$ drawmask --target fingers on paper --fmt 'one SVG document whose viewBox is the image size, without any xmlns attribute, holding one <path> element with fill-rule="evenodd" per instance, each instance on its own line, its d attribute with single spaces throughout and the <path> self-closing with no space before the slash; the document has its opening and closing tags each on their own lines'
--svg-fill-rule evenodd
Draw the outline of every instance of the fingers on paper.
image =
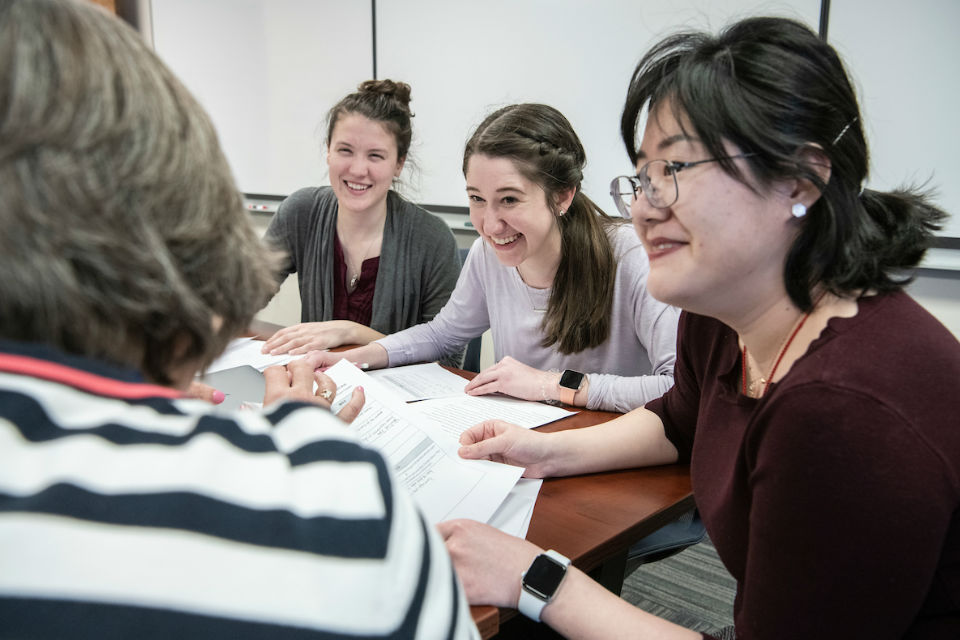
<svg viewBox="0 0 960 640">
<path fill-rule="evenodd" d="M 365 402 L 365 395 L 362 387 L 355 387 L 352 393 L 351 398 L 341 409 L 336 415 L 342 420 L 348 424 L 353 422 L 359 414 L 362 409 Z"/>
<path fill-rule="evenodd" d="M 510 444 L 500 437 L 508 423 L 498 420 L 490 420 L 475 425 L 462 433 L 460 439 L 461 446 L 459 450 L 459 455 L 464 458 L 471 459 L 490 459 L 497 457 L 505 451 Z"/>
</svg>

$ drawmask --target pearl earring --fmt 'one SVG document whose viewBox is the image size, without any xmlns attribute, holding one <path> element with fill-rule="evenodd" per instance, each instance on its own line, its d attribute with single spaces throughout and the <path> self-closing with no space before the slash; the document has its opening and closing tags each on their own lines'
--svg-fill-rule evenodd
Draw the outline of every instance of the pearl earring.
<svg viewBox="0 0 960 640">
<path fill-rule="evenodd" d="M 805 205 L 801 203 L 796 203 L 792 205 L 791 211 L 792 215 L 796 218 L 801 218 L 805 216 L 807 212 L 807 209 Z"/>
<path fill-rule="evenodd" d="M 563 216 L 566 212 L 566 210 L 562 209 L 560 209 L 559 212 L 559 216 Z"/>
</svg>

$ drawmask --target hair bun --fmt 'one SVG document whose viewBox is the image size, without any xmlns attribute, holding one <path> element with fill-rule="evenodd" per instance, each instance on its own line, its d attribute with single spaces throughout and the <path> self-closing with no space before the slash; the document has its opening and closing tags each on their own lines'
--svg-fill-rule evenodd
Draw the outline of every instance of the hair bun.
<svg viewBox="0 0 960 640">
<path fill-rule="evenodd" d="M 361 83 L 358 87 L 359 93 L 368 93 L 379 94 L 393 97 L 407 107 L 410 101 L 411 91 L 410 85 L 404 82 L 395 81 L 388 79 L 382 80 L 368 80 Z"/>
</svg>

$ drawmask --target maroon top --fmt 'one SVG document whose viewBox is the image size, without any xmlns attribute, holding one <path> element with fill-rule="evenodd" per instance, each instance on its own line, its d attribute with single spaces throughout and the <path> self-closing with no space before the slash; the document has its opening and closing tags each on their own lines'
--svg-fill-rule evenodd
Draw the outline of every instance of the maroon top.
<svg viewBox="0 0 960 640">
<path fill-rule="evenodd" d="M 356 287 L 352 293 L 347 291 L 347 267 L 339 237 L 336 235 L 334 243 L 334 265 L 336 277 L 334 278 L 333 315 L 333 320 L 349 320 L 365 326 L 370 326 L 372 314 L 373 301 L 380 258 L 379 256 L 364 260 L 361 266 L 361 275 Z"/>
<path fill-rule="evenodd" d="M 663 419 L 667 436 L 685 458 L 690 457 L 694 495 L 712 542 L 738 585 L 734 611 L 737 640 L 887 638 L 960 639 L 960 342 L 904 292 L 862 298 L 855 318 L 834 318 L 779 383 L 772 384 L 763 398 L 753 399 L 740 395 L 741 360 L 736 333 L 716 320 L 685 313 L 680 318 L 675 385 L 666 395 L 645 405 Z"/>
</svg>

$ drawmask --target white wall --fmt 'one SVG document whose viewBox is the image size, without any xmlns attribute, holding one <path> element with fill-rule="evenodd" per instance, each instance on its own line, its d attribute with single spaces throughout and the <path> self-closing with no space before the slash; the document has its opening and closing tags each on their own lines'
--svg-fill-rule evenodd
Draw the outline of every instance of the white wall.
<svg viewBox="0 0 960 640">
<path fill-rule="evenodd" d="M 413 150 L 423 172 L 413 198 L 423 203 L 466 206 L 461 166 L 464 142 L 484 117 L 495 108 L 517 102 L 543 102 L 557 108 L 569 119 L 588 152 L 584 191 L 603 207 L 608 207 L 610 179 L 631 169 L 619 135 L 619 121 L 629 79 L 638 59 L 658 37 L 679 27 L 718 28 L 732 18 L 759 12 L 795 17 L 816 28 L 821 0 L 795 0 L 788 2 L 745 0 L 672 0 L 668 3 L 623 0 L 486 0 L 482 3 L 445 0 L 409 0 L 377 3 L 378 75 L 402 79 L 412 84 L 419 144 Z"/>
<path fill-rule="evenodd" d="M 257 319 L 285 326 L 289 326 L 300 322 L 301 314 L 301 308 L 297 274 L 293 274 L 285 280 L 279 291 L 267 306 L 256 315 Z M 264 235 L 269 224 L 270 216 L 258 214 L 249 214 L 251 221 L 261 237 Z"/>
<path fill-rule="evenodd" d="M 954 336 L 960 339 L 960 276 L 960 272 L 942 272 L 938 275 L 920 275 L 907 289 L 908 293 L 922 305 L 952 332 Z"/>
<path fill-rule="evenodd" d="M 545 101 L 565 113 L 584 142 L 589 160 L 584 190 L 599 202 L 604 198 L 611 178 L 630 169 L 618 135 L 619 114 L 632 68 L 651 42 L 676 27 L 717 28 L 732 18 L 754 13 L 790 15 L 817 27 L 821 0 L 673 0 L 667 4 L 624 0 L 487 0 L 481 3 L 458 0 L 382 0 L 377 3 L 377 75 L 407 81 L 412 85 L 415 137 L 412 157 L 423 170 L 410 176 L 409 197 L 427 204 L 466 206 L 460 169 L 463 145 L 472 128 L 493 108 L 517 101 Z M 152 0 L 153 39 L 157 50 L 212 114 L 242 192 L 287 195 L 298 187 L 326 183 L 318 126 L 333 103 L 373 74 L 371 2 L 357 0 Z"/>
<path fill-rule="evenodd" d="M 841 53 L 857 88 L 871 154 L 871 173 L 867 186 L 884 191 L 906 183 L 927 184 L 938 191 L 937 203 L 953 215 L 941 235 L 960 237 L 960 130 L 956 114 L 960 96 L 960 38 L 955 34 L 960 22 L 960 0 L 912 0 L 908 3 L 897 0 L 832 0 L 827 40 Z"/>
<path fill-rule="evenodd" d="M 215 124 L 240 189 L 246 193 L 286 195 L 300 187 L 326 183 L 323 119 L 331 106 L 373 74 L 372 11 L 370 2 L 329 0 L 152 0 L 152 38 L 156 50 L 209 112 Z"/>
</svg>

